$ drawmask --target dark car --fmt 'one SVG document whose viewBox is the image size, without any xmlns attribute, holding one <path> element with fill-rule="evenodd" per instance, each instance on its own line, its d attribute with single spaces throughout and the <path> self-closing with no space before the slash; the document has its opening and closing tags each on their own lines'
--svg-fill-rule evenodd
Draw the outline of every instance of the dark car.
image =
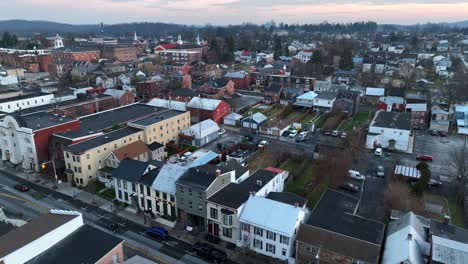
<svg viewBox="0 0 468 264">
<path fill-rule="evenodd" d="M 428 183 L 428 186 L 433 187 L 437 187 L 443 184 L 442 183 L 442 182 L 432 179 L 430 179 Z"/>
<path fill-rule="evenodd" d="M 440 131 L 439 133 L 440 137 L 447 137 L 448 133 L 444 131 Z"/>
<path fill-rule="evenodd" d="M 340 189 L 342 189 L 346 191 L 353 192 L 357 192 L 359 191 L 359 187 L 357 185 L 350 183 L 346 183 L 341 185 L 340 184 Z"/>
<path fill-rule="evenodd" d="M 200 256 L 208 259 L 214 262 L 215 263 L 224 263 L 227 259 L 227 254 L 224 252 L 215 248 L 209 244 L 201 242 L 196 242 L 192 247 L 193 250 L 197 256 Z"/>
<path fill-rule="evenodd" d="M 26 184 L 18 184 L 14 186 L 15 189 L 19 191 L 24 192 L 29 191 L 30 187 Z"/>
<path fill-rule="evenodd" d="M 158 238 L 163 240 L 168 239 L 168 231 L 165 229 L 161 227 L 158 227 L 152 226 L 148 228 L 147 227 L 146 234 L 148 234 L 150 236 Z"/>
<path fill-rule="evenodd" d="M 417 155 L 416 158 L 416 160 L 421 161 L 431 161 L 431 162 L 433 161 L 433 157 L 429 155 Z"/>
<path fill-rule="evenodd" d="M 439 134 L 437 130 L 431 130 L 430 133 L 432 136 L 437 136 Z"/>
<path fill-rule="evenodd" d="M 283 132 L 282 135 L 284 137 L 288 137 L 290 133 L 290 130 L 287 130 Z"/>
</svg>

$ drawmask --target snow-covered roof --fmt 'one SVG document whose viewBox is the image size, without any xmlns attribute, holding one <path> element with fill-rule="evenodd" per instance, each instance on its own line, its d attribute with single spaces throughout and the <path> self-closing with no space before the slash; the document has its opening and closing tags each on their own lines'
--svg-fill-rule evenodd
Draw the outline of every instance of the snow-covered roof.
<svg viewBox="0 0 468 264">
<path fill-rule="evenodd" d="M 190 127 L 181 131 L 186 135 L 195 136 L 195 138 L 203 138 L 219 130 L 219 127 L 217 123 L 210 119 L 208 119 L 193 125 Z M 201 135 L 200 137 L 200 133 L 201 131 Z"/>
<path fill-rule="evenodd" d="M 171 109 L 181 111 L 186 111 L 186 103 L 172 100 L 161 99 L 159 98 L 155 98 L 153 99 L 146 104 L 148 105 L 158 107 L 168 108 Z"/>
<path fill-rule="evenodd" d="M 224 119 L 231 120 L 240 120 L 243 116 L 239 114 L 232 112 L 234 113 L 231 113 L 225 116 Z"/>
<path fill-rule="evenodd" d="M 297 221 L 301 221 L 301 208 L 288 204 L 257 196 L 251 196 L 247 201 L 240 215 L 239 221 L 245 223 L 260 227 L 264 229 L 273 231 L 289 237 L 293 235 Z"/>
<path fill-rule="evenodd" d="M 313 100 L 318 94 L 313 91 L 309 91 L 309 92 L 303 94 L 296 97 L 296 99 L 307 100 Z"/>
<path fill-rule="evenodd" d="M 259 112 L 254 114 L 250 117 L 250 116 L 244 119 L 245 120 L 249 120 L 251 118 L 253 121 L 259 124 L 267 120 L 269 118 L 267 117 L 261 113 L 260 114 Z"/>
<path fill-rule="evenodd" d="M 383 96 L 385 92 L 385 88 L 380 88 L 368 87 L 366 88 L 366 92 L 365 94 L 369 96 Z"/>
<path fill-rule="evenodd" d="M 175 183 L 178 179 L 188 168 L 182 166 L 177 164 L 168 163 L 163 166 L 160 171 L 158 175 L 152 185 L 152 188 L 159 191 L 175 195 L 176 191 Z"/>
<path fill-rule="evenodd" d="M 200 109 L 200 108 L 204 110 L 213 110 L 222 102 L 221 100 L 205 98 L 195 97 L 191 99 L 191 100 L 187 105 L 187 107 L 195 108 Z"/>
</svg>

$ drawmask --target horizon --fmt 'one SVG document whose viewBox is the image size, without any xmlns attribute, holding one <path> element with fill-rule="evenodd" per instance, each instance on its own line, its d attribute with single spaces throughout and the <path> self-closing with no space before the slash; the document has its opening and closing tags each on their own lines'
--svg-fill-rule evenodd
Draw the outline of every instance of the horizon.
<svg viewBox="0 0 468 264">
<path fill-rule="evenodd" d="M 263 24 L 272 20 L 289 24 L 314 24 L 326 21 L 332 23 L 349 23 L 361 21 L 373 21 L 380 24 L 410 25 L 432 23 L 450 23 L 468 20 L 468 1 L 449 0 L 442 3 L 431 0 L 413 0 L 407 3 L 400 0 L 396 1 L 374 0 L 352 2 L 348 0 L 341 0 L 327 1 L 319 0 L 312 2 L 305 0 L 288 1 L 284 0 L 258 0 L 249 2 L 245 0 L 178 0 L 174 1 L 160 0 L 84 0 L 72 3 L 56 0 L 1 0 L 0 5 L 1 10 L 9 10 L 2 16 L 2 20 L 13 20 L 46 21 L 76 25 L 92 25 L 102 22 L 108 25 L 127 23 L 165 23 L 201 26 L 209 24 L 219 26 L 237 25 L 242 23 Z"/>
</svg>

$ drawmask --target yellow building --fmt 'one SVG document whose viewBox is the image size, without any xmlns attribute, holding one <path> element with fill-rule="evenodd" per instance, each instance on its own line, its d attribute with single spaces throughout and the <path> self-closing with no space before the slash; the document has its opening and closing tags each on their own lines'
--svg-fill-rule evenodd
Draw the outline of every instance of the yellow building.
<svg viewBox="0 0 468 264">
<path fill-rule="evenodd" d="M 136 120 L 127 123 L 127 127 L 119 129 L 113 131 L 94 138 L 70 145 L 64 148 L 64 156 L 66 167 L 70 172 L 68 182 L 74 181 L 77 186 L 86 186 L 90 180 L 96 178 L 99 170 L 106 167 L 105 159 L 111 152 L 136 141 L 141 140 L 148 145 L 155 142 L 165 145 L 171 140 L 178 141 L 178 136 L 182 130 L 190 126 L 190 112 L 185 112 L 173 110 L 167 110 L 156 112 L 152 115 Z"/>
</svg>

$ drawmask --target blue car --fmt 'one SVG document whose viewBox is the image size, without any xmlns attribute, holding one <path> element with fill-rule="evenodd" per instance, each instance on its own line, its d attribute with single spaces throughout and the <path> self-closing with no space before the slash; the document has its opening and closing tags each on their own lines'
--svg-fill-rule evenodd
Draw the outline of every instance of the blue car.
<svg viewBox="0 0 468 264">
<path fill-rule="evenodd" d="M 165 229 L 161 227 L 156 227 L 152 226 L 147 229 L 146 232 L 149 236 L 155 237 L 163 240 L 168 239 L 168 231 Z"/>
</svg>

